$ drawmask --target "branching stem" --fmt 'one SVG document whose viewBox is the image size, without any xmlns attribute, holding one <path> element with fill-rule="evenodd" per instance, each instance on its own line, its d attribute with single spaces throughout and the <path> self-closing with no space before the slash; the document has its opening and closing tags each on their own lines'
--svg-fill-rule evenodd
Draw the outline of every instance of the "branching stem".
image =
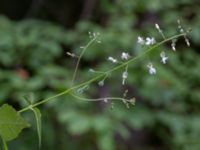
<svg viewBox="0 0 200 150">
<path fill-rule="evenodd" d="M 174 39 L 178 38 L 182 36 L 186 36 L 187 33 L 182 33 L 168 38 L 160 42 L 149 48 L 144 52 L 137 56 L 132 58 L 125 62 L 103 73 L 87 81 L 71 87 L 62 92 L 47 98 L 40 101 L 34 104 L 32 104 L 32 108 L 35 107 L 36 107 L 47 102 L 56 98 L 62 96 L 66 94 L 68 94 L 74 90 L 86 85 L 88 85 L 93 82 L 101 78 L 107 74 L 108 74 L 128 65 L 129 64 L 144 56 L 156 48 L 165 43 Z M 96 39 L 95 38 L 89 42 L 85 47 L 81 54 L 84 54 L 84 52 L 88 46 L 92 44 Z M 29 106 L 17 111 L 20 113 L 24 112 L 25 111 L 29 110 Z M 75 79 L 76 75 L 76 74 L 80 60 L 79 58 L 77 65 L 74 75 L 73 80 Z M 80 55 L 80 59 L 82 56 L 83 55 Z"/>
<path fill-rule="evenodd" d="M 75 69 L 73 74 L 72 81 L 72 86 L 73 86 L 77 73 L 80 62 L 81 59 L 88 47 L 96 40 L 98 36 L 93 37 L 91 40 L 90 40 L 86 46 L 84 46 L 83 50 L 81 52 L 80 56 L 78 56 L 78 58 Z"/>
</svg>

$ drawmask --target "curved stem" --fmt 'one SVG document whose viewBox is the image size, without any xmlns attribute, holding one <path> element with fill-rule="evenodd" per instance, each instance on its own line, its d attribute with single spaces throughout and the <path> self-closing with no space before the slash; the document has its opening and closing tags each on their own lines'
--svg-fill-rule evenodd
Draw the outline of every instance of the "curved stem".
<svg viewBox="0 0 200 150">
<path fill-rule="evenodd" d="M 72 79 L 72 86 L 73 84 L 77 74 L 78 69 L 80 62 L 80 61 L 86 50 L 97 38 L 97 36 L 95 37 L 91 40 L 90 39 L 90 43 L 89 41 L 88 43 L 83 49 L 79 57 L 78 58 L 75 69 Z"/>
<path fill-rule="evenodd" d="M 76 95 L 72 93 L 70 93 L 70 95 L 80 100 L 93 102 L 105 100 L 119 100 L 123 101 L 130 102 L 130 100 L 119 97 L 111 97 L 97 98 L 93 98 L 95 99 L 81 97 Z"/>
<path fill-rule="evenodd" d="M 89 84 L 106 75 L 107 74 L 108 74 L 121 68 L 138 59 L 142 57 L 150 52 L 161 45 L 169 41 L 172 41 L 170 40 L 183 36 L 187 35 L 185 34 L 187 33 L 183 33 L 176 35 L 164 40 L 153 46 L 146 51 L 141 54 L 140 55 L 129 60 L 117 66 L 112 69 L 111 69 L 107 71 L 103 73 L 105 74 L 101 74 L 87 81 L 69 88 L 62 92 L 47 98 L 36 103 L 31 106 L 34 107 L 35 107 L 47 102 L 51 100 L 61 96 L 67 94 L 73 90 L 81 87 L 85 85 Z M 29 108 L 30 107 L 26 107 L 18 111 L 20 113 L 28 110 Z"/>
</svg>

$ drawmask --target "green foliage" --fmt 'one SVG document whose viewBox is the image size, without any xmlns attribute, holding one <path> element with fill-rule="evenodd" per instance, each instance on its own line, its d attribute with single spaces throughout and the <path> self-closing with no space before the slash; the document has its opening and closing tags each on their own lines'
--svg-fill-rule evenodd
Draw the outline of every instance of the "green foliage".
<svg viewBox="0 0 200 150">
<path fill-rule="evenodd" d="M 10 141 L 14 139 L 18 136 L 22 129 L 29 127 L 29 125 L 18 113 L 14 108 L 6 104 L 4 104 L 0 109 L 0 135 L 5 142 Z"/>
<path fill-rule="evenodd" d="M 0 97 L 1 103 L 8 102 L 17 105 L 25 106 L 21 99 L 25 93 L 34 92 L 37 100 L 43 99 L 66 89 L 70 84 L 75 61 L 65 55 L 66 51 L 80 53 L 79 47 L 85 44 L 89 41 L 87 34 L 88 31 L 97 31 L 101 33 L 101 38 L 102 44 L 98 45 L 94 44 L 87 51 L 83 57 L 78 74 L 76 84 L 95 76 L 88 73 L 88 69 L 92 67 L 98 70 L 108 70 L 114 66 L 106 61 L 108 56 L 119 57 L 122 51 L 128 51 L 132 56 L 136 56 L 145 50 L 136 43 L 136 39 L 138 35 L 149 36 L 155 36 L 157 41 L 163 40 L 154 28 L 154 22 L 159 23 L 165 35 L 170 36 L 177 33 L 177 27 L 176 20 L 181 19 L 184 27 L 192 27 L 192 31 L 189 37 L 193 46 L 186 48 L 184 41 L 180 39 L 177 44 L 177 52 L 172 52 L 170 46 L 164 45 L 159 48 L 149 57 L 145 57 L 129 66 L 128 88 L 129 90 L 128 95 L 136 97 L 136 106 L 128 110 L 122 103 L 115 102 L 113 111 L 110 108 L 110 103 L 99 102 L 95 103 L 80 102 L 69 96 L 64 96 L 57 99 L 46 104 L 40 109 L 43 115 L 43 126 L 44 130 L 40 131 L 40 120 L 36 121 L 39 141 L 42 133 L 44 136 L 41 149 L 55 150 L 55 147 L 60 150 L 67 149 L 86 149 L 113 150 L 117 148 L 120 150 L 133 149 L 173 149 L 180 150 L 185 149 L 200 150 L 200 145 L 198 141 L 199 130 L 200 96 L 199 91 L 200 77 L 199 70 L 200 66 L 199 47 L 200 36 L 199 27 L 200 20 L 199 18 L 200 10 L 195 1 L 187 0 L 176 0 L 166 1 L 152 0 L 148 1 L 144 0 L 128 0 L 125 2 L 121 0 L 113 2 L 106 0 L 98 1 L 99 5 L 92 17 L 93 21 L 81 21 L 77 22 L 74 28 L 65 30 L 61 27 L 54 24 L 42 21 L 30 20 L 26 20 L 18 22 L 13 22 L 1 16 L 0 21 L 0 83 Z M 121 96 L 126 88 L 121 86 L 121 71 L 113 73 L 111 77 L 106 80 L 104 88 L 93 84 L 83 95 L 87 97 Z M 32 128 L 28 135 L 26 134 L 10 144 L 11 149 L 30 150 L 35 150 L 35 130 Z M 158 71 L 157 76 L 149 76 L 146 65 L 149 60 L 153 61 Z M 166 65 L 160 65 L 159 52 L 165 50 L 169 56 L 169 63 Z M 140 139 L 141 135 L 146 137 L 146 139 Z M 36 119 L 41 117 L 38 112 Z M 31 118 L 28 113 L 26 118 Z M 29 121 L 33 124 L 33 119 Z"/>
</svg>

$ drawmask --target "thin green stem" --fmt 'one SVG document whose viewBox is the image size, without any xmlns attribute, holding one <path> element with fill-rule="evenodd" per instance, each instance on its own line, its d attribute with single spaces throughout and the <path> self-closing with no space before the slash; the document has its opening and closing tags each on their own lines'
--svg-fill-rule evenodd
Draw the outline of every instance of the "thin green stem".
<svg viewBox="0 0 200 150">
<path fill-rule="evenodd" d="M 87 42 L 89 43 L 85 46 L 84 47 L 80 55 L 79 57 L 78 55 L 78 58 L 75 69 L 73 74 L 72 81 L 72 86 L 74 83 L 74 81 L 76 77 L 78 69 L 80 62 L 81 59 L 87 49 L 97 38 L 97 36 L 96 36 L 91 40 L 89 41 L 91 42 Z"/>
<path fill-rule="evenodd" d="M 130 102 L 130 100 L 119 97 L 112 97 L 98 98 L 93 98 L 95 99 L 81 97 L 76 95 L 72 93 L 70 93 L 70 95 L 80 100 L 87 101 L 93 102 L 91 101 L 95 102 L 96 101 L 109 100 L 118 100 Z"/>
<path fill-rule="evenodd" d="M 99 74 L 103 74 L 106 73 L 102 71 L 98 71 L 94 70 L 93 73 Z"/>
<path fill-rule="evenodd" d="M 32 105 L 32 107 L 36 107 L 51 100 L 64 95 L 67 94 L 73 90 L 79 88 L 83 86 L 91 83 L 99 79 L 100 78 L 101 78 L 107 74 L 108 74 L 117 70 L 133 62 L 147 54 L 156 48 L 165 43 L 172 40 L 173 39 L 183 36 L 187 35 L 185 34 L 187 33 L 183 33 L 176 35 L 164 40 L 153 46 L 146 51 L 141 54 L 140 55 L 130 59 L 130 60 L 127 61 L 115 67 L 114 68 L 107 71 L 103 74 L 101 74 L 87 81 L 69 88 L 62 92 L 47 98 L 36 103 Z M 18 111 L 20 113 L 28 110 L 29 108 L 30 107 L 26 107 Z"/>
</svg>

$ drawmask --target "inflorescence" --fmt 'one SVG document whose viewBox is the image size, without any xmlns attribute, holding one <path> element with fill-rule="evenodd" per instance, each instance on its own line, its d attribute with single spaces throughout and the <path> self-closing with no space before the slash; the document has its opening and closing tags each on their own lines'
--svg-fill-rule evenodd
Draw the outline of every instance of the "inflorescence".
<svg viewBox="0 0 200 150">
<path fill-rule="evenodd" d="M 185 31 L 182 26 L 180 22 L 180 20 L 177 21 L 178 25 L 178 30 L 181 33 L 167 38 L 166 37 L 163 32 L 163 31 L 157 23 L 156 22 L 155 27 L 164 39 L 163 41 L 157 43 L 154 37 L 149 37 L 143 38 L 145 37 L 138 36 L 137 41 L 137 43 L 143 46 L 147 46 L 148 48 L 146 51 L 137 56 L 133 57 L 127 52 L 122 52 L 121 55 L 121 60 L 119 59 L 114 58 L 110 56 L 106 59 L 109 61 L 118 66 L 116 66 L 109 70 L 104 72 L 105 71 L 98 71 L 93 69 L 89 69 L 89 72 L 96 74 L 97 74 L 97 76 L 82 83 L 75 85 L 74 84 L 77 74 L 79 64 L 83 55 L 86 51 L 89 46 L 96 42 L 97 43 L 102 43 L 99 39 L 100 34 L 99 33 L 95 33 L 89 32 L 89 36 L 90 40 L 85 46 L 80 46 L 81 51 L 80 55 L 77 55 L 73 53 L 69 52 L 65 53 L 69 56 L 73 58 L 77 58 L 77 61 L 75 69 L 72 80 L 72 86 L 62 92 L 42 100 L 31 105 L 32 108 L 38 106 L 47 102 L 63 95 L 68 94 L 78 99 L 86 101 L 101 101 L 108 102 L 108 100 L 112 101 L 111 104 L 111 108 L 115 107 L 114 106 L 114 100 L 119 100 L 123 102 L 126 106 L 128 108 L 129 108 L 129 104 L 134 105 L 135 105 L 135 98 L 126 98 L 128 90 L 126 88 L 123 97 L 108 97 L 92 99 L 84 98 L 77 95 L 87 91 L 90 87 L 90 84 L 94 82 L 99 80 L 98 85 L 102 87 L 105 86 L 105 80 L 112 75 L 111 74 L 111 73 L 122 68 L 124 68 L 124 70 L 121 75 L 122 79 L 122 86 L 126 85 L 126 81 L 128 77 L 128 65 L 140 58 L 146 55 L 157 48 L 161 45 L 167 42 L 171 41 L 171 47 L 173 51 L 176 51 L 176 43 L 179 37 L 184 37 L 185 43 L 186 41 L 187 46 L 190 46 L 190 43 L 188 37 L 187 39 L 187 34 L 192 30 L 190 29 Z M 151 61 L 146 65 L 150 75 L 155 75 L 157 72 L 156 68 Z M 169 60 L 169 58 L 164 50 L 162 50 L 160 54 L 161 59 L 161 63 L 166 64 Z M 30 109 L 29 107 L 26 107 L 18 111 L 20 113 L 26 111 Z M 76 90 L 76 92 L 73 91 Z"/>
<path fill-rule="evenodd" d="M 128 65 L 129 60 L 134 59 L 128 52 L 123 51 L 121 54 L 120 60 L 111 56 L 108 57 L 107 60 L 112 63 L 121 65 L 122 66 L 118 68 L 123 68 L 124 66 L 124 71 L 123 71 L 121 76 L 122 80 L 122 84 L 123 86 L 126 85 L 126 81 L 128 77 Z M 138 36 L 137 39 L 137 43 L 141 45 L 142 46 L 146 46 L 150 49 L 156 45 L 157 43 L 154 37 L 146 37 Z M 103 86 L 105 85 L 105 80 L 110 76 L 112 71 L 105 72 L 99 71 L 97 71 L 93 69 L 89 69 L 89 72 L 98 74 L 102 75 L 103 78 L 98 82 L 98 85 L 102 87 Z M 106 102 L 109 100 L 113 100 L 115 99 L 122 100 L 122 102 L 126 104 L 127 108 L 129 103 L 134 104 L 135 104 L 135 98 L 127 99 L 123 98 L 103 98 L 93 99 L 93 101 L 102 100 L 105 102 Z M 178 21 L 178 28 L 180 33 L 184 35 L 181 36 L 183 36 L 188 47 L 189 45 L 190 47 L 190 43 L 187 37 L 186 38 L 187 33 L 182 27 L 179 20 Z M 156 68 L 151 61 L 145 66 L 147 66 L 148 72 L 150 75 L 154 75 L 157 73 L 157 69 Z M 160 53 L 160 62 L 163 64 L 167 64 L 169 58 L 166 53 L 166 51 L 162 50 Z M 168 41 L 162 30 L 158 24 L 156 22 L 155 27 L 156 29 L 163 39 L 163 41 Z M 172 38 L 171 41 L 171 47 L 173 51 L 176 51 L 176 43 L 178 39 L 176 38 Z M 79 91 L 85 91 L 86 87 L 88 88 L 90 86 L 86 85 L 88 86 L 84 86 L 78 89 L 79 92 L 77 93 L 83 93 Z M 89 32 L 90 38 L 93 39 L 97 34 Z M 127 91 L 128 90 L 125 90 L 124 95 L 126 95 Z M 92 99 L 87 99 L 88 101 L 92 101 Z M 72 57 L 76 57 L 72 54 L 71 55 Z M 76 98 L 78 98 L 77 95 Z M 79 99 L 81 99 L 80 96 Z M 86 100 L 85 97 L 84 100 Z M 113 107 L 113 102 L 112 105 Z"/>
<path fill-rule="evenodd" d="M 175 36 L 167 39 L 163 32 L 163 31 L 157 23 L 155 23 L 155 27 L 158 32 L 162 37 L 164 41 L 157 43 L 154 37 L 146 37 L 138 36 L 137 39 L 137 43 L 142 46 L 146 46 L 149 48 L 147 52 L 143 54 L 145 55 L 150 51 L 162 44 L 170 40 L 171 40 L 171 47 L 173 51 L 176 51 L 176 43 L 178 39 L 176 38 L 183 36 L 187 46 L 190 46 L 189 38 L 188 40 L 187 35 L 188 31 L 185 31 L 182 26 L 180 22 L 180 20 L 177 21 L 178 25 L 178 29 L 180 33 L 180 35 L 179 36 Z M 126 85 L 126 81 L 128 78 L 128 66 L 131 61 L 135 59 L 135 58 L 131 56 L 128 52 L 123 51 L 120 58 L 118 59 L 111 56 L 108 57 L 107 60 L 112 63 L 118 65 L 118 66 L 111 70 L 106 72 L 94 70 L 95 69 L 89 69 L 89 72 L 97 74 L 101 77 L 101 79 L 98 83 L 99 86 L 103 87 L 105 84 L 105 80 L 109 77 L 111 76 L 111 72 L 120 68 L 124 68 L 124 71 L 123 71 L 121 76 L 122 80 L 122 86 Z M 101 100 L 107 103 L 109 99 L 110 100 L 121 100 L 129 109 L 129 104 L 135 105 L 135 98 L 127 99 L 125 98 L 127 94 L 128 90 L 126 89 L 123 95 L 123 98 L 117 97 L 107 97 L 94 99 L 90 99 L 77 96 L 76 94 L 71 93 L 72 96 L 81 100 L 92 101 L 99 101 Z M 78 56 L 73 53 L 67 52 L 67 56 L 68 55 L 72 57 L 78 58 L 78 62 L 77 62 L 75 71 L 73 76 L 73 80 L 71 81 L 74 81 L 76 76 L 79 63 L 81 58 L 85 52 L 87 47 L 89 47 L 93 42 L 102 43 L 99 39 L 99 33 L 93 33 L 89 32 L 90 41 L 86 46 L 82 46 L 79 48 L 83 49 L 80 55 L 81 56 Z M 148 74 L 149 73 L 150 75 L 154 75 L 157 73 L 157 69 L 151 61 L 147 63 Z M 163 49 L 160 53 L 160 62 L 163 64 L 167 64 L 169 58 L 166 53 Z M 83 84 L 83 86 L 79 87 L 77 91 L 78 94 L 81 94 L 89 89 L 89 84 Z M 114 103 L 112 102 L 111 104 L 113 108 Z M 141 56 L 136 56 L 136 58 L 140 57 Z"/>
</svg>

